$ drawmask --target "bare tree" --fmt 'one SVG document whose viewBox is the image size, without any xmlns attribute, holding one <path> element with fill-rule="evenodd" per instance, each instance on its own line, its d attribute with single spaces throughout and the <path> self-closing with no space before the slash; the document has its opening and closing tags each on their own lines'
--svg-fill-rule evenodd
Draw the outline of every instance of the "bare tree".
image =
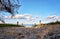
<svg viewBox="0 0 60 39">
<path fill-rule="evenodd" d="M 4 10 L 8 12 L 13 15 L 15 14 L 13 13 L 17 13 L 17 10 L 15 9 L 17 9 L 21 6 L 19 2 L 19 0 L 0 0 L 0 11 L 3 11 Z M 12 4 L 12 1 L 17 2 L 14 4 Z"/>
<path fill-rule="evenodd" d="M 18 0 L 0 0 L 0 11 L 5 11 L 9 13 L 10 13 L 13 17 L 15 13 L 18 13 L 18 10 L 21 5 L 20 6 L 20 1 Z M 3 22 L 1 18 L 0 19 L 2 22 Z"/>
</svg>

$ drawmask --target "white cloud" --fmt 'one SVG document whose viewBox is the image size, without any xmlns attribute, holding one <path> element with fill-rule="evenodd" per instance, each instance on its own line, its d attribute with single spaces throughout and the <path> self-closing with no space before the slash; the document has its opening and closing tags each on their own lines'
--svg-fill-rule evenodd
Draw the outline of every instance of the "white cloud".
<svg viewBox="0 0 60 39">
<path fill-rule="evenodd" d="M 9 18 L 9 17 L 5 15 L 5 16 L 2 17 L 4 18 Z"/>
<path fill-rule="evenodd" d="M 13 17 L 18 18 L 23 18 L 24 16 L 25 15 L 20 15 L 18 14 Z"/>
<path fill-rule="evenodd" d="M 31 15 L 25 15 L 27 14 L 20 15 L 18 14 L 12 17 L 18 19 L 23 19 L 30 20 L 31 19 Z"/>
<path fill-rule="evenodd" d="M 56 17 L 56 15 L 51 15 L 53 16 L 48 16 L 47 19 L 51 19 Z"/>
<path fill-rule="evenodd" d="M 52 15 L 53 16 L 48 16 L 47 19 L 60 19 L 60 16 Z"/>
<path fill-rule="evenodd" d="M 2 23 L 0 20 L 0 25 Z"/>
<path fill-rule="evenodd" d="M 0 17 L 5 18 L 17 19 L 26 19 L 28 21 L 32 21 L 37 19 L 38 17 L 39 16 L 34 17 L 30 14 L 17 14 L 13 16 L 7 16 L 5 15 Z"/>
<path fill-rule="evenodd" d="M 5 21 L 1 19 L 0 20 L 0 24 L 3 23 L 5 23 Z"/>
<path fill-rule="evenodd" d="M 60 16 L 54 15 L 46 17 L 46 21 L 50 22 L 54 22 L 58 20 L 59 22 L 60 20 Z"/>
<path fill-rule="evenodd" d="M 20 25 L 21 23 L 26 24 L 34 24 L 36 21 L 38 17 L 39 16 L 35 16 L 30 14 L 17 14 L 13 16 L 12 15 L 6 16 L 8 15 L 0 16 L 2 18 L 4 18 L 6 24 L 7 23 L 16 23 L 18 20 Z"/>
<path fill-rule="evenodd" d="M 45 17 L 42 21 L 44 23 L 54 22 L 58 20 L 59 22 L 60 20 L 60 16 L 54 15 L 49 16 Z"/>
</svg>

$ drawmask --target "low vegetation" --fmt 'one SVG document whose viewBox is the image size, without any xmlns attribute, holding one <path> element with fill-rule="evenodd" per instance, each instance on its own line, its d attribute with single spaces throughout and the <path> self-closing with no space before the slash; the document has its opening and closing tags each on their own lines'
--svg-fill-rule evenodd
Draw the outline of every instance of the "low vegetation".
<svg viewBox="0 0 60 39">
<path fill-rule="evenodd" d="M 25 27 L 23 25 L 11 24 L 0 24 L 0 27 Z"/>
<path fill-rule="evenodd" d="M 39 25 L 35 24 L 32 26 L 35 27 Z"/>
<path fill-rule="evenodd" d="M 42 26 L 46 26 L 53 25 L 60 25 L 60 21 L 55 21 L 57 22 L 51 22 L 46 24 L 42 24 Z M 37 27 L 38 25 L 39 24 L 34 24 L 33 27 Z"/>
<path fill-rule="evenodd" d="M 47 24 L 52 24 L 50 25 L 55 24 L 60 24 L 60 21 L 55 21 L 57 22 L 51 22 Z"/>
</svg>

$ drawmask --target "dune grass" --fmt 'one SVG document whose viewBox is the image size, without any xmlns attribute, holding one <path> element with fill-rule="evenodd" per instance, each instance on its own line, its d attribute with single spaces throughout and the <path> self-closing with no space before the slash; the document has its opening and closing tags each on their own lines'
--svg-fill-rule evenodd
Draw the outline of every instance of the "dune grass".
<svg viewBox="0 0 60 39">
<path fill-rule="evenodd" d="M 47 24 L 51 24 L 50 25 L 56 24 L 60 24 L 60 21 L 55 21 L 57 22 L 51 22 Z"/>
<path fill-rule="evenodd" d="M 0 27 L 25 27 L 23 25 L 11 24 L 0 24 Z"/>
</svg>

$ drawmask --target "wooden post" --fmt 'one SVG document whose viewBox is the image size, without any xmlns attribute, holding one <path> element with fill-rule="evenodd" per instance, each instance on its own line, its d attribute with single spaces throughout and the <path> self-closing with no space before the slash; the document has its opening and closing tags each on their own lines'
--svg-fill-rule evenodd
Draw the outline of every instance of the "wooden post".
<svg viewBox="0 0 60 39">
<path fill-rule="evenodd" d="M 40 21 L 40 26 L 41 24 L 41 19 Z"/>
<path fill-rule="evenodd" d="M 18 20 L 17 22 L 17 26 L 19 24 Z"/>
</svg>

